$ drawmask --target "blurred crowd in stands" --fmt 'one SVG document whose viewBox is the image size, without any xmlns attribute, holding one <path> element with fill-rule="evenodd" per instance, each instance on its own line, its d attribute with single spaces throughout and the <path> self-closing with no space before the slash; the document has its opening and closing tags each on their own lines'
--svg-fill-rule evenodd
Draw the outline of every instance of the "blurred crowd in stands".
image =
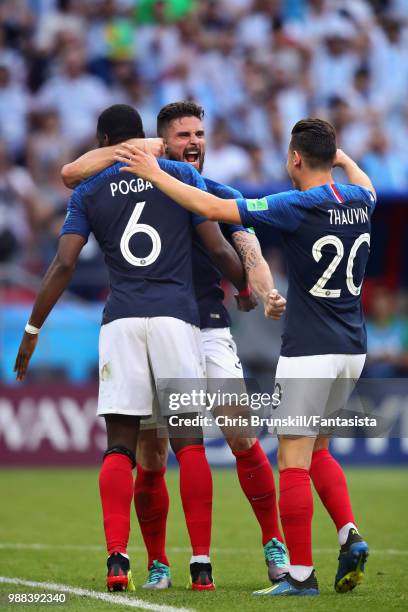
<svg viewBox="0 0 408 612">
<path fill-rule="evenodd" d="M 337 129 L 339 145 L 363 165 L 380 191 L 408 191 L 408 1 L 401 0 L 1 0 L 0 5 L 0 263 L 16 261 L 34 273 L 41 273 L 53 255 L 69 192 L 60 181 L 61 166 L 94 145 L 95 120 L 102 109 L 113 103 L 129 103 L 141 111 L 147 136 L 155 136 L 157 110 L 166 103 L 183 99 L 195 99 L 205 107 L 208 142 L 205 173 L 210 178 L 266 193 L 287 183 L 285 160 L 291 126 L 302 117 L 314 115 L 329 119 Z M 373 304 L 370 321 L 373 368 L 405 368 L 408 345 L 407 322 L 396 314 L 405 310 L 384 287 Z M 79 295 L 89 299 L 102 297 L 106 279 L 96 244 L 91 239 L 83 252 L 76 282 Z M 374 358 L 379 353 L 388 355 L 385 365 Z"/>
</svg>

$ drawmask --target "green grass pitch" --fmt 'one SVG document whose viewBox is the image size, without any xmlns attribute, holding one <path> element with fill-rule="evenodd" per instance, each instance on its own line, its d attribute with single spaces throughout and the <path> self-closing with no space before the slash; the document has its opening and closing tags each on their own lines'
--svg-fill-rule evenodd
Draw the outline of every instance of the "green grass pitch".
<svg viewBox="0 0 408 612">
<path fill-rule="evenodd" d="M 146 560 L 134 512 L 129 553 L 137 592 L 126 596 L 139 598 L 150 604 L 181 607 L 199 611 L 262 610 L 268 609 L 281 610 L 408 610 L 408 529 L 407 524 L 408 502 L 408 469 L 348 469 L 347 474 L 358 523 L 371 548 L 365 582 L 353 592 L 345 595 L 336 594 L 333 589 L 333 580 L 337 564 L 337 540 L 335 531 L 319 500 L 315 500 L 314 534 L 315 562 L 321 593 L 319 598 L 267 598 L 259 600 L 251 597 L 251 590 L 268 586 L 258 527 L 247 501 L 242 495 L 234 470 L 214 470 L 214 497 L 212 559 L 217 588 L 216 592 L 200 593 L 185 590 L 188 575 L 189 545 L 178 493 L 178 472 L 170 469 L 167 476 L 171 502 L 168 530 L 168 550 L 171 561 L 174 587 L 166 592 L 147 592 L 139 587 L 146 577 Z M 103 592 L 106 562 L 96 470 L 4 470 L 0 472 L 0 576 L 15 577 L 27 580 L 55 582 Z M 7 604 L 6 594 L 12 592 L 41 592 L 33 588 L 0 584 L 0 609 L 13 611 L 38 609 L 85 610 L 130 610 L 126 606 L 70 595 L 65 605 Z"/>
</svg>

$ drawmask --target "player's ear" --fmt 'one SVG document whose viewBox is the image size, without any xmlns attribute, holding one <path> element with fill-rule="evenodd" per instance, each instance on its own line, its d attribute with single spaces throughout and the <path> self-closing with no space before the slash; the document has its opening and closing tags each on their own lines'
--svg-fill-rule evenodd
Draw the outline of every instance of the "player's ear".
<svg viewBox="0 0 408 612">
<path fill-rule="evenodd" d="M 292 153 L 292 161 L 294 166 L 298 168 L 300 167 L 302 160 L 300 155 L 295 149 Z"/>
</svg>

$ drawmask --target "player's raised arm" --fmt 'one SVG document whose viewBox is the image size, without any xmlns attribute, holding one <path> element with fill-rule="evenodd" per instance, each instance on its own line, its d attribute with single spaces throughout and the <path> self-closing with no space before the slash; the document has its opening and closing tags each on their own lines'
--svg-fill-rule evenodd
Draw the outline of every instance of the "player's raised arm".
<svg viewBox="0 0 408 612">
<path fill-rule="evenodd" d="M 115 153 L 118 145 L 102 147 L 89 151 L 70 163 L 63 165 L 61 172 L 61 177 L 66 187 L 72 189 L 84 180 L 100 172 L 116 162 Z M 163 152 L 163 142 L 161 138 L 150 138 L 146 139 L 138 138 L 127 140 L 126 142 L 138 148 L 142 148 L 146 147 L 148 151 L 156 157 L 160 157 Z"/>
<path fill-rule="evenodd" d="M 238 207 L 235 200 L 222 199 L 194 187 L 185 184 L 161 170 L 154 156 L 144 151 L 139 150 L 125 143 L 122 147 L 117 148 L 115 160 L 125 164 L 121 171 L 130 172 L 149 181 L 171 198 L 185 208 L 210 220 L 216 220 L 236 224 L 241 223 Z"/>
<path fill-rule="evenodd" d="M 370 191 L 375 197 L 376 193 L 373 185 L 367 174 L 360 168 L 356 162 L 352 159 L 341 149 L 337 149 L 336 156 L 333 163 L 333 166 L 341 167 L 345 172 L 350 183 L 364 187 Z"/>
<path fill-rule="evenodd" d="M 47 271 L 42 283 L 26 327 L 17 355 L 14 368 L 17 380 L 22 380 L 26 373 L 28 365 L 37 343 L 39 331 L 50 312 L 70 282 L 79 253 L 87 241 L 84 236 L 73 234 L 67 234 L 60 238 L 57 254 Z"/>
</svg>

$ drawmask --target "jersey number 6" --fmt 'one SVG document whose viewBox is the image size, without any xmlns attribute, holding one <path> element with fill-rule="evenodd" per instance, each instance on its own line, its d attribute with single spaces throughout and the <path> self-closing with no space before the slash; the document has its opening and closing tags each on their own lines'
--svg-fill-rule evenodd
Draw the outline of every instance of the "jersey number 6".
<svg viewBox="0 0 408 612">
<path fill-rule="evenodd" d="M 152 264 L 159 256 L 161 249 L 161 240 L 157 231 L 152 227 L 146 224 L 138 223 L 138 221 L 141 215 L 146 202 L 138 202 L 136 205 L 122 236 L 120 244 L 120 248 L 123 256 L 127 262 L 134 266 L 146 266 Z M 131 238 L 138 233 L 145 233 L 151 238 L 152 244 L 152 249 L 150 253 L 144 257 L 140 258 L 132 254 L 129 247 Z"/>
<path fill-rule="evenodd" d="M 322 256 L 322 248 L 326 245 L 333 245 L 336 249 L 336 254 L 331 262 L 314 286 L 310 289 L 310 293 L 316 297 L 331 298 L 338 298 L 341 294 L 341 289 L 324 289 L 326 284 L 332 276 L 344 255 L 344 246 L 341 240 L 337 236 L 329 235 L 321 238 L 314 243 L 312 250 L 313 256 L 316 262 L 319 262 Z M 353 279 L 353 266 L 355 257 L 360 246 L 364 243 L 370 244 L 370 236 L 367 232 L 359 236 L 353 244 L 348 258 L 346 274 L 346 281 L 347 287 L 351 294 L 355 296 L 360 295 L 362 284 L 356 286 Z"/>
</svg>

